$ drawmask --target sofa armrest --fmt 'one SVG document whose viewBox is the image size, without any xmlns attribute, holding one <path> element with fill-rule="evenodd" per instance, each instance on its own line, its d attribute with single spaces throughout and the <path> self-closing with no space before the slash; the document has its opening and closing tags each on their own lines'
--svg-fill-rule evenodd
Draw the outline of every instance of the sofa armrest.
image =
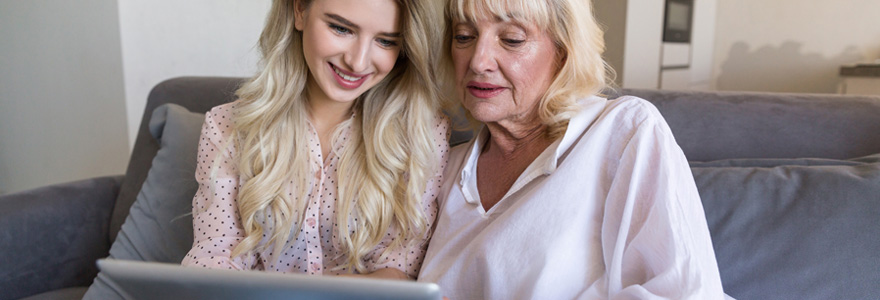
<svg viewBox="0 0 880 300">
<path fill-rule="evenodd" d="M 0 299 L 15 299 L 47 291 L 74 286 L 88 286 L 97 274 L 95 259 L 106 257 L 110 247 L 108 231 L 110 218 L 123 176 L 119 175 L 93 178 L 74 182 L 53 185 L 8 195 L 0 196 L 0 267 Z"/>
</svg>

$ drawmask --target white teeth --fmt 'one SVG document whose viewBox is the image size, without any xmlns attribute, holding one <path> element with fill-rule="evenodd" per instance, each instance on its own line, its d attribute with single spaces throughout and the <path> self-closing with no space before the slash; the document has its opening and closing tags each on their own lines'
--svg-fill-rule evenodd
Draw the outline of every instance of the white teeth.
<svg viewBox="0 0 880 300">
<path fill-rule="evenodd" d="M 355 77 L 349 76 L 343 73 L 334 66 L 333 68 L 334 72 L 347 81 L 357 81 L 364 77 Z"/>
</svg>

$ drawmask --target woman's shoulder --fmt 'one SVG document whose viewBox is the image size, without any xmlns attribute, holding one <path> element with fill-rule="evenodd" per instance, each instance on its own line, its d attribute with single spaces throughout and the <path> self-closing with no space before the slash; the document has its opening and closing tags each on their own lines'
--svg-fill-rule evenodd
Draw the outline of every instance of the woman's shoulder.
<svg viewBox="0 0 880 300">
<path fill-rule="evenodd" d="M 449 127 L 451 123 L 451 118 L 441 111 L 438 111 L 435 115 L 433 121 L 433 125 L 436 127 Z"/>
<path fill-rule="evenodd" d="M 232 133 L 232 126 L 233 122 L 232 118 L 234 109 L 239 101 L 235 101 L 213 107 L 206 113 L 204 125 L 206 130 L 213 132 L 213 135 L 220 135 L 217 137 L 224 138 Z"/>
<path fill-rule="evenodd" d="M 447 115 L 442 112 L 438 111 L 435 115 L 432 121 L 432 129 L 436 138 L 440 137 L 439 138 L 445 141 L 448 141 L 450 133 L 452 132 L 452 126 L 451 119 Z"/>
<path fill-rule="evenodd" d="M 234 110 L 239 101 L 230 102 L 215 106 L 209 110 L 208 114 L 213 118 L 218 118 L 223 119 L 230 120 Z"/>
<path fill-rule="evenodd" d="M 600 118 L 605 121 L 609 122 L 620 123 L 620 125 L 629 125 L 636 127 L 641 125 L 650 124 L 658 122 L 664 123 L 662 116 L 657 108 L 650 101 L 634 96 L 625 95 L 605 101 L 603 112 Z"/>
<path fill-rule="evenodd" d="M 636 96 L 624 95 L 608 101 L 608 105 L 611 110 L 623 113 L 628 113 L 636 115 L 646 115 L 644 117 L 659 116 L 659 112 L 653 104 L 647 100 Z"/>
</svg>

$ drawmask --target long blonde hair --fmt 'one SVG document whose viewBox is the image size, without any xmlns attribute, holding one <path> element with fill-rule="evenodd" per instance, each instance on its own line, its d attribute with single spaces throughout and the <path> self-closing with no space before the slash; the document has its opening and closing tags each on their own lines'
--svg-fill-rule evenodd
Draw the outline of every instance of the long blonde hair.
<svg viewBox="0 0 880 300">
<path fill-rule="evenodd" d="M 439 72 L 446 77 L 440 79 L 445 94 L 454 95 L 451 84 L 455 83 L 452 70 L 452 59 L 449 51 L 452 40 L 450 27 L 454 21 L 474 21 L 481 18 L 498 19 L 506 21 L 511 19 L 533 24 L 550 34 L 556 44 L 560 60 L 559 69 L 553 81 L 539 103 L 539 117 L 544 125 L 548 127 L 548 134 L 552 139 L 561 136 L 564 132 L 569 120 L 580 110 L 576 100 L 585 97 L 598 94 L 612 83 L 614 72 L 602 58 L 605 48 L 603 32 L 596 20 L 589 0 L 450 0 L 445 12 L 446 24 L 443 47 L 447 50 L 442 57 L 444 69 Z"/>
<path fill-rule="evenodd" d="M 347 261 L 343 266 L 361 272 L 365 271 L 362 260 L 381 240 L 392 227 L 395 235 L 390 249 L 427 233 L 427 222 L 421 211 L 421 198 L 427 182 L 438 166 L 432 136 L 432 125 L 441 106 L 434 81 L 436 46 L 439 8 L 417 0 L 397 0 L 401 12 L 402 50 L 396 65 L 386 78 L 356 100 L 353 106 L 354 116 L 350 124 L 352 137 L 339 155 L 338 174 L 337 237 Z M 245 237 L 232 253 L 233 257 L 274 246 L 275 254 L 296 236 L 302 223 L 311 179 L 316 170 L 309 163 L 308 146 L 308 120 L 306 83 L 309 73 L 303 54 L 302 34 L 294 28 L 296 0 L 274 0 L 259 42 L 262 69 L 236 92 L 240 100 L 233 109 L 234 128 L 231 139 L 238 153 L 237 162 L 241 183 L 237 202 Z M 267 232 L 260 224 L 261 217 L 273 226 L 274 232 Z M 312 0 L 301 0 L 307 8 Z M 292 182 L 293 194 L 286 192 Z M 264 233 L 269 242 L 261 243 Z"/>
</svg>

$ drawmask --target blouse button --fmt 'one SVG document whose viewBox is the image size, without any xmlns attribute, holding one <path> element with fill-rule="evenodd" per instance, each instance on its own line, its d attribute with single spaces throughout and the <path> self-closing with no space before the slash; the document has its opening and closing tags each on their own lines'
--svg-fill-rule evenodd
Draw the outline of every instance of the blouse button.
<svg viewBox="0 0 880 300">
<path fill-rule="evenodd" d="M 307 219 L 306 222 L 307 225 L 313 227 L 316 225 L 316 220 L 312 217 L 311 217 Z"/>
</svg>

